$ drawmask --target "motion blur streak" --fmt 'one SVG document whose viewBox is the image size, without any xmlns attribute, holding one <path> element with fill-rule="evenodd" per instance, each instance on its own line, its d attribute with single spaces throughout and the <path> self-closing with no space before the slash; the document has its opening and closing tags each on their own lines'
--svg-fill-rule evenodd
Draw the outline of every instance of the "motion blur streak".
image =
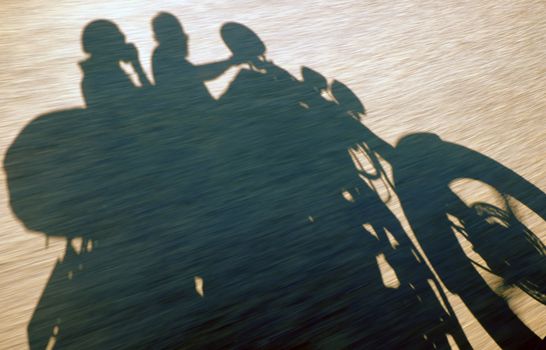
<svg viewBox="0 0 546 350">
<path fill-rule="evenodd" d="M 0 349 L 235 347 L 348 347 L 389 348 L 472 347 L 477 349 L 514 348 L 546 337 L 546 307 L 531 277 L 544 272 L 546 164 L 546 83 L 546 2 L 542 0 L 485 1 L 302 1 L 152 1 L 3 0 L 0 9 L 0 159 L 3 165 L 0 190 Z M 138 59 L 151 83 L 157 83 L 151 60 L 156 45 L 151 20 L 161 11 L 176 15 L 189 39 L 189 60 L 195 65 L 225 60 L 233 53 L 220 31 L 226 23 L 241 23 L 258 35 L 266 48 L 266 59 L 252 73 L 273 74 L 291 83 L 268 98 L 268 87 L 248 73 L 248 62 L 239 62 L 205 85 L 223 107 L 182 109 L 177 116 L 208 114 L 206 118 L 176 118 L 153 97 L 123 109 L 135 119 L 125 124 L 106 125 L 82 91 L 82 77 L 93 70 L 82 47 L 82 32 L 88 23 L 102 18 L 116 24 L 127 42 L 136 45 Z M 346 136 L 362 179 L 354 189 L 344 185 L 351 157 L 331 159 L 329 150 L 339 148 L 333 135 Z M 291 120 L 302 114 L 318 118 L 346 114 L 362 118 L 363 126 L 345 129 Z M 323 95 L 300 95 L 293 83 Z M 505 239 L 479 234 L 492 228 Z M 365 144 L 358 146 L 350 141 L 359 136 Z M 147 115 L 162 125 L 147 125 Z M 359 213 L 355 224 L 346 213 Z M 163 103 L 176 99 L 165 92 Z"/>
</svg>

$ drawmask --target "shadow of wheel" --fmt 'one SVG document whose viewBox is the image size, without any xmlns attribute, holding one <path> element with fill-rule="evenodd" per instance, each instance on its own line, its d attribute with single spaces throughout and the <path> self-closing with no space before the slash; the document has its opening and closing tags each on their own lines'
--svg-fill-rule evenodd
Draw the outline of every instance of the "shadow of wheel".
<svg viewBox="0 0 546 350">
<path fill-rule="evenodd" d="M 467 236 L 476 251 L 487 263 L 491 272 L 503 278 L 506 284 L 515 285 L 542 304 L 546 304 L 546 248 L 539 238 L 516 218 L 509 210 L 505 210 L 488 203 L 480 202 L 472 204 L 472 208 L 479 217 L 486 223 L 487 227 L 477 232 L 472 232 Z"/>
</svg>

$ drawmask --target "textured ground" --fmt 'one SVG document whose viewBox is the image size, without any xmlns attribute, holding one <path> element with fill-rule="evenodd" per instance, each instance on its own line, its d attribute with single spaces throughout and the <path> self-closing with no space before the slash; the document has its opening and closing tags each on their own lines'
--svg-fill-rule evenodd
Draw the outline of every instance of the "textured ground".
<svg viewBox="0 0 546 350">
<path fill-rule="evenodd" d="M 154 44 L 149 21 L 159 11 L 170 11 L 179 18 L 190 37 L 190 60 L 196 64 L 225 58 L 230 54 L 219 34 L 220 25 L 229 21 L 244 23 L 260 36 L 267 47 L 267 58 L 299 78 L 301 66 L 311 67 L 330 80 L 336 79 L 349 86 L 367 108 L 366 126 L 392 145 L 408 133 L 428 132 L 487 156 L 515 172 L 542 191 L 546 191 L 545 123 L 546 97 L 546 53 L 546 2 L 522 0 L 501 4 L 497 1 L 430 1 L 406 0 L 397 4 L 384 1 L 308 1 L 297 5 L 292 1 L 195 1 L 131 1 L 105 2 L 59 1 L 49 5 L 44 1 L 4 1 L 1 6 L 0 69 L 0 161 L 23 128 L 36 117 L 49 112 L 84 106 L 80 88 L 81 72 L 77 63 L 84 59 L 80 43 L 82 27 L 93 19 L 106 18 L 116 22 L 129 40 L 137 45 L 144 68 L 150 73 L 150 57 Z M 53 237 L 47 242 L 42 233 L 28 231 L 11 211 L 5 172 L 0 174 L 0 349 L 23 349 L 29 346 L 27 327 L 58 259 L 65 255 L 65 238 Z M 546 307 L 516 288 L 503 286 L 499 278 L 480 270 L 480 274 L 525 325 L 540 338 L 546 337 Z M 446 290 L 447 298 L 470 344 L 476 349 L 492 349 L 498 347 L 460 297 Z M 191 255 L 192 249 L 200 250 L 200 263 L 207 265 L 206 245 L 212 255 L 232 248 L 235 253 L 222 255 L 223 265 L 232 265 L 233 269 L 217 270 L 224 274 L 241 272 L 235 267 L 244 265 L 238 250 L 222 239 L 189 246 L 179 254 Z M 460 182 L 454 185 L 456 192 L 468 203 L 480 200 L 495 201 L 487 187 L 472 182 Z M 524 205 L 515 204 L 519 218 L 546 244 L 546 223 Z M 169 244 L 165 240 L 151 248 L 145 239 L 129 246 L 140 260 L 120 264 L 125 267 L 142 264 Z M 325 286 L 319 283 L 298 289 L 293 298 L 317 292 L 317 303 L 340 298 L 335 284 Z M 371 322 L 365 329 L 369 337 L 390 331 L 365 317 L 358 317 L 358 306 L 353 304 L 346 323 Z M 407 312 L 393 312 L 399 319 L 381 321 L 401 325 L 402 330 L 390 329 L 392 338 L 412 330 L 411 309 Z M 335 348 L 351 342 L 352 330 L 310 345 Z M 389 298 L 380 298 L 375 294 L 362 310 L 392 310 L 397 304 Z M 207 86 L 216 97 L 221 94 L 237 72 L 233 70 Z M 128 346 L 135 330 L 112 327 L 127 333 L 111 334 L 98 331 L 97 337 L 118 337 L 118 347 Z M 388 203 L 411 239 L 415 239 L 396 199 Z M 225 327 L 212 323 L 220 342 L 236 322 L 227 317 Z M 353 248 L 346 256 L 340 248 L 334 258 L 351 264 L 357 251 Z M 386 272 L 382 270 L 385 289 L 397 291 L 398 286 Z M 196 331 L 196 345 L 208 334 L 202 321 Z M 250 314 L 240 311 L 249 319 L 264 312 L 259 306 L 249 306 Z M 385 267 L 380 248 L 369 262 Z M 233 300 L 253 293 L 250 281 L 242 290 Z M 466 253 L 478 260 L 467 241 L 459 237 Z M 187 308 L 207 314 L 217 306 L 201 309 L 192 304 Z M 290 245 L 280 234 L 278 249 L 289 249 Z M 243 326 L 239 331 L 260 334 L 260 329 Z M 309 325 L 300 332 L 311 334 L 320 327 Z M 326 243 L 317 245 L 317 256 L 332 256 L 321 251 Z M 121 253 L 123 246 L 112 259 L 128 257 L 132 252 Z M 78 309 L 69 309 L 74 315 L 66 317 L 76 324 Z M 288 322 L 296 320 L 272 314 L 272 318 Z M 193 297 L 199 300 L 189 276 L 188 281 Z M 535 206 L 544 212 L 546 203 L 539 201 Z M 303 241 L 305 249 L 311 251 L 313 243 Z M 95 265 L 97 269 L 107 269 L 108 262 Z M 289 310 L 286 303 L 280 301 L 279 310 Z M 355 272 L 348 269 L 347 278 L 352 279 Z M 105 287 L 101 295 L 116 291 Z M 265 316 L 256 322 L 273 322 Z M 274 239 L 264 237 L 263 242 L 275 243 Z M 406 274 L 397 270 L 399 281 Z M 103 259 L 109 255 L 96 250 Z M 251 258 L 262 259 L 254 251 Z M 205 277 L 205 301 L 208 295 Z M 335 326 L 343 327 L 342 318 Z M 255 303 L 261 304 L 258 292 Z"/>
</svg>

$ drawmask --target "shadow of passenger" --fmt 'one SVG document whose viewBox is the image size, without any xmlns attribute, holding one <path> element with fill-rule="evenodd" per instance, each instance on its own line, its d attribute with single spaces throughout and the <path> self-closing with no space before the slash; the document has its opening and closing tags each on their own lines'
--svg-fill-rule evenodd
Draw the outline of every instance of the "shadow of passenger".
<svg viewBox="0 0 546 350">
<path fill-rule="evenodd" d="M 201 187 L 200 169 L 191 167 L 196 165 L 187 145 L 172 155 L 173 131 L 167 134 L 176 124 L 164 125 L 161 116 L 164 111 L 155 107 L 153 91 L 139 63 L 136 47 L 125 42 L 125 37 L 113 22 L 97 19 L 83 29 L 82 40 L 84 51 L 90 56 L 80 64 L 83 72 L 82 91 L 87 107 L 44 114 L 32 121 L 18 136 L 7 152 L 4 165 L 8 178 L 11 207 L 28 229 L 42 232 L 49 237 L 59 236 L 67 239 L 65 256 L 57 262 L 28 326 L 29 344 L 32 349 L 81 347 L 86 348 L 138 348 L 153 341 L 160 332 L 176 326 L 176 316 L 168 305 L 174 300 L 184 300 L 184 284 L 186 280 L 193 300 L 193 275 L 169 274 L 171 266 L 165 265 L 172 257 L 174 238 L 179 236 L 182 228 L 189 231 L 198 226 L 196 194 Z M 139 84 L 135 85 L 121 66 L 126 63 L 138 75 Z M 192 266 L 185 253 L 176 256 L 179 266 Z"/>
<path fill-rule="evenodd" d="M 159 149 L 157 142 L 163 145 L 161 154 L 155 154 L 154 161 L 158 163 L 156 169 L 162 169 L 159 175 L 168 178 L 157 183 L 170 182 L 174 174 L 178 174 L 178 182 L 166 196 L 180 197 L 180 192 L 174 189 L 184 187 L 185 196 L 191 196 L 193 204 L 198 199 L 205 204 L 206 193 L 212 185 L 209 180 L 215 156 L 216 158 L 218 133 L 221 133 L 221 123 L 217 111 L 217 102 L 212 96 L 204 83 L 217 78 L 230 68 L 239 63 L 234 57 L 208 64 L 194 65 L 188 60 L 189 50 L 189 37 L 176 17 L 168 12 L 160 12 L 152 19 L 152 28 L 157 45 L 152 54 L 152 67 L 155 83 L 153 95 L 157 113 L 154 124 L 157 134 L 151 138 L 157 143 L 151 148 Z M 191 178 L 196 181 L 187 181 Z"/>
<path fill-rule="evenodd" d="M 142 89 L 134 85 L 120 67 L 122 61 L 137 60 L 135 47 L 125 43 L 125 38 L 114 23 L 104 20 L 97 20 L 87 25 L 83 32 L 82 39 L 84 51 L 90 56 L 80 64 L 83 72 L 82 91 L 87 107 L 55 112 L 38 117 L 23 130 L 7 152 L 5 164 L 10 190 L 11 207 L 29 229 L 40 231 L 53 236 L 80 237 L 92 234 L 100 229 L 88 229 L 99 223 L 116 208 L 104 208 L 115 195 L 98 189 L 110 179 L 116 176 L 114 156 L 119 153 L 116 147 L 125 147 L 130 134 L 127 128 L 134 122 L 129 118 L 135 116 L 133 107 L 143 94 Z M 88 211 L 90 203 L 94 203 L 92 216 Z M 143 86 L 148 83 L 142 74 Z M 42 206 L 37 203 L 49 203 Z"/>
<path fill-rule="evenodd" d="M 204 83 L 217 78 L 237 62 L 232 58 L 217 62 L 200 65 L 195 65 L 188 61 L 189 49 L 188 45 L 189 37 L 184 31 L 181 24 L 175 16 L 169 13 L 161 12 L 152 20 L 152 26 L 157 45 L 153 53 L 152 64 L 157 96 L 167 109 L 172 111 L 191 110 L 198 112 L 208 112 L 214 104 L 214 100 Z"/>
</svg>

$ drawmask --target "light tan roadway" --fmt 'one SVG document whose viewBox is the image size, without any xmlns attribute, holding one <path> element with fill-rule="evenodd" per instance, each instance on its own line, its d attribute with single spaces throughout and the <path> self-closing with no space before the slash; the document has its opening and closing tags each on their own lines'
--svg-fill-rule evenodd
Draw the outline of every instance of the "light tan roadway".
<svg viewBox="0 0 546 350">
<path fill-rule="evenodd" d="M 330 79 L 338 79 L 355 91 L 368 109 L 367 126 L 393 144 L 403 135 L 411 132 L 430 131 L 449 141 L 458 143 L 491 157 L 521 175 L 546 192 L 546 2 L 542 0 L 484 1 L 457 0 L 347 1 L 208 1 L 158 1 L 140 0 L 126 1 L 30 0 L 24 1 L 2 0 L 0 9 L 0 158 L 23 127 L 40 113 L 83 105 L 79 87 L 81 75 L 77 62 L 84 58 L 80 45 L 81 30 L 86 23 L 96 18 L 106 18 L 117 22 L 129 40 L 138 46 L 141 60 L 149 71 L 151 52 L 154 44 L 149 21 L 160 10 L 172 12 L 179 17 L 190 37 L 190 59 L 197 63 L 227 57 L 230 53 L 221 40 L 218 29 L 226 21 L 242 22 L 259 34 L 268 48 L 268 58 L 297 76 L 302 65 L 315 69 Z M 4 172 L 0 174 L 0 349 L 23 349 L 28 346 L 26 327 L 58 256 L 63 255 L 63 240 L 52 240 L 46 250 L 44 237 L 37 233 L 27 232 L 10 211 Z M 514 312 L 540 337 L 546 337 L 546 308 L 515 288 L 503 292 Z M 496 348 L 495 344 L 456 296 L 450 295 L 450 299 L 473 346 L 478 349 Z M 546 225 L 528 212 L 524 219 L 546 241 Z M 215 95 L 221 93 L 235 72 L 231 71 L 226 76 L 208 85 Z M 462 188 L 469 195 L 486 194 L 467 186 Z M 499 282 L 492 276 L 483 275 L 493 287 Z"/>
</svg>

